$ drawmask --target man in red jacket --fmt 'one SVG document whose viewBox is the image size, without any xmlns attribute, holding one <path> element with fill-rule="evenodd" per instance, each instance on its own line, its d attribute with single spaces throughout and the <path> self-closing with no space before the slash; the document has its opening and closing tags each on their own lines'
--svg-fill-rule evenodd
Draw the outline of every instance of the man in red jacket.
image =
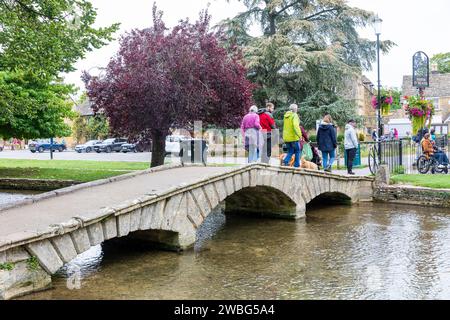
<svg viewBox="0 0 450 320">
<path fill-rule="evenodd" d="M 264 163 L 270 164 L 270 160 L 272 152 L 272 130 L 276 128 L 275 119 L 274 121 L 273 114 L 274 108 L 275 108 L 273 103 L 267 103 L 265 109 L 262 109 L 258 112 L 260 120 L 260 124 L 262 128 L 263 138 L 264 144 L 263 149 L 261 155 L 261 162 Z"/>
</svg>

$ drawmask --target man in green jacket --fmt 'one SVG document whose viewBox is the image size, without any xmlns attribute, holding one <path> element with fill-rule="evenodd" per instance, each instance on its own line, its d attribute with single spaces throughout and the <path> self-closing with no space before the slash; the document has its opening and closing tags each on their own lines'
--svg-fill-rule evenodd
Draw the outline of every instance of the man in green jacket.
<svg viewBox="0 0 450 320">
<path fill-rule="evenodd" d="M 283 138 L 285 144 L 288 149 L 288 153 L 284 160 L 284 165 L 288 166 L 290 162 L 293 155 L 295 155 L 295 160 L 294 167 L 299 169 L 300 165 L 301 147 L 300 142 L 302 135 L 300 127 L 300 120 L 298 114 L 298 107 L 296 104 L 292 104 L 289 109 L 291 109 L 284 115 Z"/>
</svg>

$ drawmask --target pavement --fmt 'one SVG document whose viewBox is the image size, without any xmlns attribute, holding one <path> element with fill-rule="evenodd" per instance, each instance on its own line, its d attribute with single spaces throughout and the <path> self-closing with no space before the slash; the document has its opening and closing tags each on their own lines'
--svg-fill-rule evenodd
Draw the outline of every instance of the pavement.
<svg viewBox="0 0 450 320">
<path fill-rule="evenodd" d="M 98 161 L 138 162 L 151 162 L 151 152 L 137 153 L 86 153 L 78 153 L 74 151 L 65 151 L 61 153 L 57 152 L 54 153 L 54 160 L 75 160 Z M 48 160 L 50 159 L 50 152 L 38 153 L 32 153 L 28 150 L 17 150 L 13 151 L 5 150 L 0 153 L 0 159 Z M 217 165 L 243 165 L 247 163 L 247 159 L 243 157 L 208 157 L 208 164 Z M 357 175 L 364 176 L 370 175 L 370 171 L 368 167 L 361 169 L 355 169 L 354 171 Z M 180 163 L 180 158 L 168 156 L 166 159 L 166 163 L 176 164 Z M 334 173 L 346 175 L 347 174 L 346 170 L 335 170 Z M 271 165 L 279 165 L 279 160 L 275 158 L 271 160 Z"/>
<path fill-rule="evenodd" d="M 225 173 L 236 169 L 228 167 L 183 167 L 162 171 L 147 173 L 128 179 L 82 189 L 53 198 L 46 199 L 32 204 L 0 211 L 0 239 L 12 233 L 27 231 L 39 233 L 39 230 L 46 230 L 49 225 L 66 222 L 73 217 L 82 216 L 88 218 L 93 217 L 103 208 L 117 206 L 130 199 L 136 199 L 144 195 L 162 192 L 182 183 L 191 184 L 217 174 Z"/>
<path fill-rule="evenodd" d="M 98 153 L 94 152 L 90 153 L 78 153 L 74 151 L 64 151 L 62 152 L 54 152 L 53 155 L 55 160 L 78 160 L 101 161 L 115 161 L 138 162 L 150 162 L 151 158 L 151 152 L 137 153 L 115 153 L 117 152 L 109 153 Z M 0 153 L 0 159 L 9 159 L 40 160 L 50 160 L 50 152 L 38 153 L 33 153 L 28 150 L 5 150 Z"/>
</svg>

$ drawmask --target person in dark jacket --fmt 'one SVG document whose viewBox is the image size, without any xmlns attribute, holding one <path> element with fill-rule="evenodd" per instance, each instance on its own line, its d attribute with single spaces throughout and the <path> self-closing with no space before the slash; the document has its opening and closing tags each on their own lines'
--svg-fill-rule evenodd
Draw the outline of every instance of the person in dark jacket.
<svg viewBox="0 0 450 320">
<path fill-rule="evenodd" d="M 272 130 L 276 128 L 275 121 L 273 117 L 274 108 L 274 104 L 268 102 L 265 109 L 260 109 L 258 113 L 260 120 L 260 124 L 262 128 L 263 140 L 264 144 L 261 151 L 261 162 L 263 163 L 270 164 L 270 160 L 272 153 Z"/>
<path fill-rule="evenodd" d="M 322 153 L 322 158 L 324 171 L 331 172 L 332 168 L 335 158 L 335 150 L 337 147 L 337 142 L 336 131 L 333 125 L 331 116 L 327 114 L 324 118 L 319 127 L 317 134 L 317 140 L 319 149 Z"/>
</svg>

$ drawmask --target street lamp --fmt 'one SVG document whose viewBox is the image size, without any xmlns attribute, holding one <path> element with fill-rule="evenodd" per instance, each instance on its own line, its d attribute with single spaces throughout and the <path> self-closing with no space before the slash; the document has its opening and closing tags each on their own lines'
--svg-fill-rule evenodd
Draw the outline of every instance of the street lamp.
<svg viewBox="0 0 450 320">
<path fill-rule="evenodd" d="M 373 21 L 374 30 L 377 37 L 377 63 L 378 79 L 377 102 L 377 107 L 378 129 L 378 158 L 380 164 L 381 162 L 381 137 L 383 133 L 382 131 L 381 114 L 381 90 L 380 67 L 380 38 L 382 26 L 382 19 L 376 16 Z"/>
</svg>

